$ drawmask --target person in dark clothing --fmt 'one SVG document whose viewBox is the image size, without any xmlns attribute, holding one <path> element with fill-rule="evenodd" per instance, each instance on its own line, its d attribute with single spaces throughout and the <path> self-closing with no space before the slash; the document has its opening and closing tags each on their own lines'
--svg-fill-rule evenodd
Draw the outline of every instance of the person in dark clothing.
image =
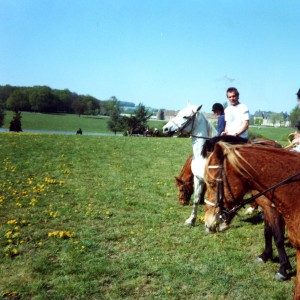
<svg viewBox="0 0 300 300">
<path fill-rule="evenodd" d="M 213 103 L 212 109 L 213 113 L 218 116 L 218 120 L 217 125 L 218 136 L 222 135 L 221 134 L 225 129 L 225 120 L 224 109 L 223 105 L 219 103 L 215 103 L 214 105 Z"/>
</svg>

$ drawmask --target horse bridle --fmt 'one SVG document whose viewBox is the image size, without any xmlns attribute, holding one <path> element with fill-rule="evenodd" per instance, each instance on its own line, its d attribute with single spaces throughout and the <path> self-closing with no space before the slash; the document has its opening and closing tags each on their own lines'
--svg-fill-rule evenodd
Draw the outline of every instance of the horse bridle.
<svg viewBox="0 0 300 300">
<path fill-rule="evenodd" d="M 199 110 L 196 110 L 198 111 L 192 113 L 192 115 L 188 117 L 183 117 L 187 119 L 187 120 L 181 127 L 172 120 L 172 121 L 177 128 L 179 129 L 177 129 L 181 135 L 182 133 L 183 135 L 183 130 L 188 126 L 189 126 L 192 121 L 192 124 L 191 129 L 188 133 L 188 135 L 191 135 L 191 131 L 192 132 L 194 128 L 194 124 L 196 116 L 196 114 L 197 114 Z"/>
<path fill-rule="evenodd" d="M 205 199 L 205 203 L 209 205 L 214 207 L 219 208 L 219 210 L 216 215 L 216 223 L 226 222 L 236 214 L 238 210 L 253 202 L 258 198 L 263 195 L 271 191 L 275 192 L 273 191 L 278 187 L 290 183 L 294 181 L 299 181 L 299 179 L 293 179 L 300 175 L 300 172 L 297 173 L 287 178 L 265 190 L 249 198 L 243 200 L 237 205 L 231 209 L 224 208 L 224 182 L 223 178 L 224 178 L 228 189 L 231 196 L 235 203 L 237 201 L 233 195 L 226 175 L 224 172 L 224 167 L 221 165 L 216 165 L 214 166 L 208 166 L 209 169 L 219 169 L 217 180 L 216 178 L 217 184 L 216 202 L 214 203 L 209 201 Z"/>
<path fill-rule="evenodd" d="M 193 112 L 191 116 L 187 117 L 183 117 L 187 119 L 187 120 L 181 127 L 172 120 L 172 121 L 176 127 L 177 127 L 180 134 L 183 134 L 183 130 L 188 126 L 189 126 L 192 121 L 191 129 L 187 134 L 192 137 L 197 138 L 209 139 L 209 137 L 196 136 L 191 134 L 193 132 L 194 128 L 195 119 L 197 114 L 200 110 L 202 106 L 202 105 L 198 107 L 198 109 L 194 112 Z"/>
<path fill-rule="evenodd" d="M 214 203 L 205 199 L 205 203 L 216 208 L 220 208 L 216 215 L 217 223 L 224 222 L 226 222 L 232 215 L 234 213 L 224 207 L 224 182 L 223 178 L 225 177 L 226 178 L 226 182 L 232 197 L 234 196 L 231 192 L 231 190 L 224 172 L 224 167 L 221 165 L 211 165 L 207 167 L 209 168 L 207 169 L 217 169 L 219 170 L 217 180 L 216 178 L 217 185 L 216 202 Z"/>
</svg>

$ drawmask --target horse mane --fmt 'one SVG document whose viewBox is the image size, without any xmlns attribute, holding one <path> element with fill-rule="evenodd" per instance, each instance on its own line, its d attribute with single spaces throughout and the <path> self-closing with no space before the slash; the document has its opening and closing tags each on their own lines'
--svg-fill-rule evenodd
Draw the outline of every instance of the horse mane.
<svg viewBox="0 0 300 300">
<path fill-rule="evenodd" d="M 210 175 L 210 171 L 209 167 L 211 163 L 211 159 L 215 156 L 219 163 L 219 164 L 224 165 L 225 172 L 226 173 L 227 164 L 224 164 L 225 158 L 233 168 L 242 176 L 249 179 L 253 177 L 252 176 L 246 167 L 246 164 L 250 168 L 255 171 L 253 168 L 246 160 L 242 155 L 239 150 L 243 148 L 250 148 L 257 147 L 265 149 L 267 147 L 249 143 L 239 144 L 234 145 L 223 141 L 219 141 L 221 142 L 216 143 L 213 154 L 214 155 L 209 157 L 206 163 L 205 171 L 208 177 L 214 177 Z M 206 183 L 208 183 L 206 178 Z"/>
<path fill-rule="evenodd" d="M 283 149 L 282 146 L 275 142 L 274 141 L 265 139 L 265 141 L 253 142 L 248 144 L 242 145 L 234 145 L 230 147 L 226 147 L 224 154 L 231 165 L 238 173 L 244 177 L 249 179 L 253 179 L 253 175 L 250 173 L 250 169 L 257 173 L 257 171 L 252 167 L 247 159 L 243 156 L 242 151 L 244 149 L 254 149 L 252 150 L 259 149 L 264 150 L 269 152 L 282 153 Z M 292 154 L 289 150 L 284 154 Z M 270 155 L 270 153 L 267 154 Z"/>
<path fill-rule="evenodd" d="M 231 145 L 238 144 L 242 144 L 249 143 L 249 140 L 241 137 L 236 136 L 232 136 L 228 135 L 229 136 L 217 136 L 209 139 L 205 141 L 202 148 L 201 155 L 203 158 L 207 157 L 209 153 L 214 151 L 215 144 L 221 141 L 227 143 Z"/>
</svg>

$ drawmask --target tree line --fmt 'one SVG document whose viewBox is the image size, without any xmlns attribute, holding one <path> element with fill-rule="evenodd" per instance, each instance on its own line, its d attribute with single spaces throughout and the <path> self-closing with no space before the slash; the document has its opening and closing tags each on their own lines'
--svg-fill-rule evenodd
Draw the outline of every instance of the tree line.
<svg viewBox="0 0 300 300">
<path fill-rule="evenodd" d="M 113 96 L 107 100 L 100 100 L 90 95 L 82 95 L 72 92 L 67 89 L 61 90 L 57 89 L 53 89 L 47 86 L 20 87 L 8 85 L 2 86 L 0 84 L 0 104 L 2 109 L 18 112 L 19 111 L 49 113 L 68 113 L 82 115 L 82 114 L 93 115 L 109 115 L 111 108 L 111 102 L 117 99 Z M 131 106 L 135 104 L 128 102 L 124 102 L 124 105 Z"/>
<path fill-rule="evenodd" d="M 21 122 L 21 111 L 29 112 L 50 113 L 66 113 L 82 115 L 105 115 L 110 116 L 108 123 L 108 128 L 113 132 L 130 130 L 132 128 L 141 131 L 147 126 L 147 120 L 151 117 L 151 113 L 140 103 L 130 117 L 126 116 L 121 116 L 122 106 L 134 107 L 135 103 L 120 101 L 114 96 L 107 100 L 101 100 L 89 95 L 79 95 L 66 89 L 63 90 L 53 89 L 47 86 L 19 87 L 7 85 L 3 86 L 0 85 L 0 128 L 4 124 L 5 110 L 10 110 L 16 112 L 10 124 L 10 131 L 22 131 Z"/>
</svg>

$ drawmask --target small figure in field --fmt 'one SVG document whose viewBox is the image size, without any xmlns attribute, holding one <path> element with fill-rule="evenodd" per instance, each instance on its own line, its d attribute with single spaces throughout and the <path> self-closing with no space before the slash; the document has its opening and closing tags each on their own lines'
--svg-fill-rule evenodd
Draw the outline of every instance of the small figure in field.
<svg viewBox="0 0 300 300">
<path fill-rule="evenodd" d="M 76 135 L 82 135 L 82 129 L 80 128 L 76 131 Z"/>
</svg>

